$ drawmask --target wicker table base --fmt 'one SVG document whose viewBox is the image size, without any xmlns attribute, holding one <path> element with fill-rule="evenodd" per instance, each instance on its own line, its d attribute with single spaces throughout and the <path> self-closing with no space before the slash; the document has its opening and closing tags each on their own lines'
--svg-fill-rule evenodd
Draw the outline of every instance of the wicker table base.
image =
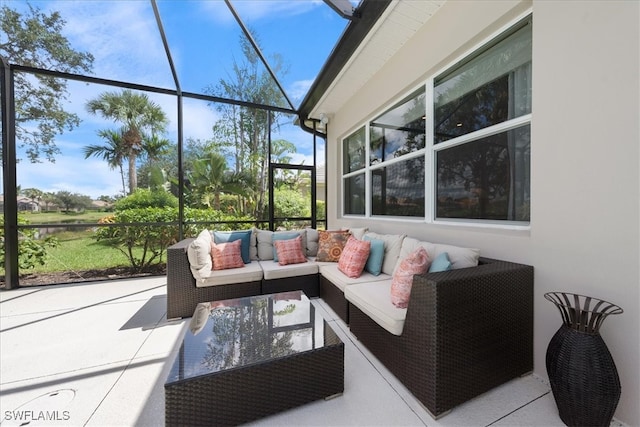
<svg viewBox="0 0 640 427">
<path fill-rule="evenodd" d="M 232 425 L 241 424 L 317 400 L 341 394 L 344 388 L 344 345 L 330 327 L 319 315 L 302 292 L 290 292 L 229 300 L 199 305 L 192 319 L 191 331 L 187 331 L 184 341 L 165 386 L 165 425 L 197 426 Z M 306 309 L 310 311 L 304 322 L 300 323 L 299 316 Z M 294 314 L 296 323 L 285 319 Z M 310 346 L 299 344 L 309 340 Z"/>
</svg>

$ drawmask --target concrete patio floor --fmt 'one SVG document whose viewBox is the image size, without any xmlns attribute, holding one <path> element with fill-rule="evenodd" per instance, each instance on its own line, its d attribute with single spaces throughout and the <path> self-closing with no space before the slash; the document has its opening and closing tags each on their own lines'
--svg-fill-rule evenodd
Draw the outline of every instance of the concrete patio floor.
<svg viewBox="0 0 640 427">
<path fill-rule="evenodd" d="M 28 288 L 0 292 L 0 417 L 2 426 L 27 425 L 104 426 L 164 426 L 164 383 L 190 319 L 166 321 L 166 277 L 150 278 Z M 345 344 L 345 389 L 343 395 L 327 401 L 318 401 L 250 424 L 256 426 L 286 425 L 353 426 L 562 426 L 549 386 L 533 375 L 514 380 L 458 407 L 442 418 L 434 420 L 411 395 L 350 333 L 348 328 L 321 299 L 313 299 L 314 303 Z"/>
</svg>

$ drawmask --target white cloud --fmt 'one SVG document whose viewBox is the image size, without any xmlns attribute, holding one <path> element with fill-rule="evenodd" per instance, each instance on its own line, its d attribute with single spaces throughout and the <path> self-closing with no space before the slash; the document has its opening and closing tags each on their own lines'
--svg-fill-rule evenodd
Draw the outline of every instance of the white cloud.
<svg viewBox="0 0 640 427">
<path fill-rule="evenodd" d="M 94 74 L 100 77 L 119 80 L 143 82 L 147 84 L 165 87 L 173 87 L 170 70 L 150 3 L 139 1 L 128 2 L 120 1 L 99 1 L 83 2 L 59 1 L 51 4 L 51 10 L 58 10 L 67 22 L 64 33 L 76 49 L 91 52 L 96 59 L 94 65 Z"/>
<path fill-rule="evenodd" d="M 21 188 L 37 188 L 46 192 L 68 191 L 74 193 L 78 193 L 96 198 L 102 195 L 116 195 L 122 192 L 122 185 L 119 171 L 110 169 L 105 162 L 98 159 L 79 160 L 71 157 L 59 157 L 55 163 L 40 163 L 34 164 L 26 162 L 22 162 L 17 165 L 17 180 Z"/>
<path fill-rule="evenodd" d="M 263 0 L 241 0 L 239 1 L 233 1 L 232 5 L 243 21 L 247 24 L 266 19 L 280 19 L 305 13 L 324 4 L 320 0 L 308 1 L 274 0 L 267 1 Z M 221 1 L 202 2 L 203 11 L 209 15 L 211 19 L 218 23 L 230 23 L 235 22 L 231 13 L 225 3 Z"/>
<path fill-rule="evenodd" d="M 292 161 L 291 159 L 291 164 L 298 165 L 302 164 L 308 166 L 313 164 L 313 153 L 308 154 L 300 153 L 295 153 L 291 155 Z M 324 166 L 325 161 L 325 157 L 324 146 L 318 146 L 318 152 L 316 158 L 317 163 L 316 166 L 319 167 Z"/>
<path fill-rule="evenodd" d="M 212 129 L 213 124 L 218 120 L 217 113 L 203 101 L 185 99 L 184 104 L 183 120 L 184 134 L 184 138 L 185 142 L 189 138 L 205 140 L 209 139 L 213 136 Z"/>
<path fill-rule="evenodd" d="M 293 101 L 297 103 L 302 101 L 302 100 L 309 90 L 314 81 L 312 78 L 307 80 L 301 80 L 293 82 L 288 89 L 287 92 L 293 100 Z"/>
</svg>

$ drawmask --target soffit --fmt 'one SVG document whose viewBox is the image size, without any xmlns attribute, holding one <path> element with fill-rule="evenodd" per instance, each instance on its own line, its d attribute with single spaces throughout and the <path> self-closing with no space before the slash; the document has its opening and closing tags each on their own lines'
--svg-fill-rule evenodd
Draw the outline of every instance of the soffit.
<svg viewBox="0 0 640 427">
<path fill-rule="evenodd" d="M 438 10 L 447 0 L 394 0 L 385 11 L 356 51 L 347 62 L 320 99 L 311 110 L 309 117 L 320 120 L 322 114 L 330 116 L 337 111 L 365 85 L 385 64 Z"/>
</svg>

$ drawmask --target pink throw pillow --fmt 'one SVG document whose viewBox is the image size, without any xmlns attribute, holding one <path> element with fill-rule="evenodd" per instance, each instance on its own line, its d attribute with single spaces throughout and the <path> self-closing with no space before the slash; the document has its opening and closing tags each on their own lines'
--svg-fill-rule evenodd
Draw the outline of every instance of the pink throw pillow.
<svg viewBox="0 0 640 427">
<path fill-rule="evenodd" d="M 220 270 L 243 267 L 244 263 L 241 254 L 241 248 L 242 240 L 236 240 L 232 242 L 222 243 L 217 244 L 212 242 L 211 254 L 213 261 L 213 270 Z"/>
<path fill-rule="evenodd" d="M 279 265 L 297 264 L 307 262 L 307 259 L 302 250 L 301 241 L 301 235 L 293 239 L 281 240 L 274 240 L 273 244 L 276 250 Z"/>
<path fill-rule="evenodd" d="M 370 251 L 371 242 L 369 241 L 358 240 L 352 236 L 350 236 L 338 260 L 338 269 L 350 278 L 356 278 L 360 277 L 367 261 Z"/>
<path fill-rule="evenodd" d="M 408 305 L 414 275 L 427 273 L 431 260 L 425 248 L 420 246 L 402 260 L 395 272 L 393 273 L 391 291 L 391 301 L 397 308 L 406 308 Z"/>
</svg>

